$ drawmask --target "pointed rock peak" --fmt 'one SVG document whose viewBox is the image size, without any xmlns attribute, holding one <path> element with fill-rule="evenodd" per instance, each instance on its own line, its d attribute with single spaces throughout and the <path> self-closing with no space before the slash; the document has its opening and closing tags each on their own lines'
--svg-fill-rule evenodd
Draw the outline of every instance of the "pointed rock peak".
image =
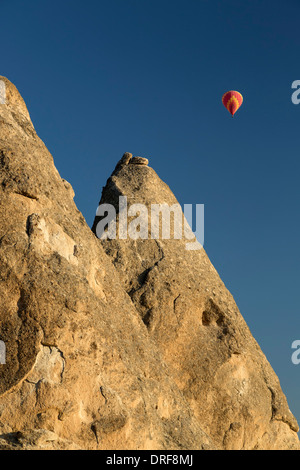
<svg viewBox="0 0 300 470">
<path fill-rule="evenodd" d="M 121 169 L 125 167 L 130 164 L 138 165 L 147 166 L 149 162 L 147 158 L 145 158 L 138 156 L 133 157 L 131 153 L 127 152 L 125 152 L 122 157 L 117 164 L 112 174 L 112 176 L 117 175 Z"/>
<path fill-rule="evenodd" d="M 101 212 L 96 216 L 93 227 L 94 234 L 100 234 L 99 241 L 112 261 L 151 339 L 157 346 L 175 381 L 201 426 L 212 439 L 218 448 L 227 450 L 242 449 L 299 449 L 298 425 L 289 408 L 277 377 L 251 333 L 232 296 L 223 283 L 202 246 L 190 249 L 182 235 L 182 214 L 178 201 L 168 185 L 162 181 L 153 169 L 144 165 L 143 160 L 130 157 L 126 164 L 119 166 L 120 170 L 110 178 L 102 192 L 100 203 L 114 205 L 116 216 L 113 221 L 115 231 L 103 236 Z M 151 208 L 160 208 L 159 216 Z M 121 201 L 121 197 L 126 197 L 126 204 Z M 175 220 L 180 229 L 175 231 Z"/>
<path fill-rule="evenodd" d="M 112 174 L 113 175 L 117 174 L 124 166 L 128 165 L 130 161 L 132 158 L 132 154 L 128 152 L 125 152 L 122 157 L 118 162 Z"/>
<path fill-rule="evenodd" d="M 6 77 L 0 76 L 0 110 L 4 107 L 12 113 L 15 114 L 20 114 L 28 120 L 31 121 L 30 116 L 25 103 L 22 97 L 17 89 L 14 84 L 9 81 Z"/>
</svg>

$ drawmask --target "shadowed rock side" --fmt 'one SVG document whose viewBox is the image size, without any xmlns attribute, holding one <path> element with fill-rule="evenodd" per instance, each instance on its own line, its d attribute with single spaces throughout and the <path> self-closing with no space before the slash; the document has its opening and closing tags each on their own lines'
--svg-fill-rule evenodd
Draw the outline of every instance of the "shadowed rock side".
<svg viewBox="0 0 300 470">
<path fill-rule="evenodd" d="M 36 133 L 23 100 L 14 86 L 7 79 L 0 77 L 6 83 L 6 103 L 0 105 L 0 337 L 6 346 L 6 364 L 0 364 L 0 449 L 214 449 L 214 444 L 202 429 L 191 408 L 176 384 L 157 346 L 153 340 L 105 251 L 86 223 L 73 201 L 74 193 L 70 184 L 61 178 L 54 165 L 52 157 Z"/>
<path fill-rule="evenodd" d="M 231 295 L 224 285 L 203 249 L 195 251 L 186 251 L 186 240 L 152 239 L 101 240 L 100 242 L 120 275 L 124 285 L 148 331 L 149 336 L 157 346 L 170 370 L 174 380 L 182 392 L 199 424 L 212 439 L 217 448 L 229 450 L 240 449 L 299 449 L 299 443 L 297 435 L 298 425 L 289 409 L 278 379 L 260 348 L 252 336 Z M 146 163 L 135 161 L 130 153 L 125 153 L 103 190 L 100 203 L 114 204 L 118 212 L 119 196 L 127 196 L 128 208 L 134 203 L 144 203 L 150 209 L 151 204 L 167 204 L 171 206 L 178 203 L 170 189 Z M 95 234 L 100 217 L 96 217 L 93 227 Z"/>
</svg>

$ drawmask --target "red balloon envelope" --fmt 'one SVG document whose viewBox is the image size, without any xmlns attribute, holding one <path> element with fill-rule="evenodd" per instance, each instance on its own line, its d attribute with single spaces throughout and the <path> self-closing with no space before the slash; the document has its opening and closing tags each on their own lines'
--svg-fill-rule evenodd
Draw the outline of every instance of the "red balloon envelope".
<svg viewBox="0 0 300 470">
<path fill-rule="evenodd" d="M 226 108 L 230 113 L 232 117 L 242 104 L 243 100 L 242 96 L 239 92 L 235 91 L 228 91 L 223 95 L 222 100 L 223 103 Z"/>
</svg>

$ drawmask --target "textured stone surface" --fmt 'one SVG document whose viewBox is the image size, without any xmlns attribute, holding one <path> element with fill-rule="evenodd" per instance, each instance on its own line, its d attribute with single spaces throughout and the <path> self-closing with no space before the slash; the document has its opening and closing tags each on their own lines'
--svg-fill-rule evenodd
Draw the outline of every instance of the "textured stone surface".
<svg viewBox="0 0 300 470">
<path fill-rule="evenodd" d="M 229 449 L 275 449 L 298 448 L 298 424 L 289 409 L 278 379 L 244 321 L 233 298 L 224 285 L 203 249 L 192 251 L 186 249 L 187 239 L 150 239 L 150 229 L 151 221 L 150 216 L 147 221 L 149 229 L 149 239 L 101 240 L 103 247 L 112 260 L 122 279 L 126 289 L 147 328 L 149 335 L 159 348 L 164 360 L 168 365 L 175 381 L 190 405 L 201 426 L 212 439 L 218 448 Z M 103 191 L 100 203 L 113 203 L 118 211 L 119 196 L 127 196 L 128 209 L 132 204 L 141 203 L 147 205 L 149 217 L 151 204 L 166 204 L 170 207 L 178 203 L 168 186 L 160 179 L 152 168 L 145 166 L 122 164 L 122 159 Z M 100 218 L 96 217 L 93 227 L 94 231 Z"/>
<path fill-rule="evenodd" d="M 131 159 L 129 163 L 132 164 L 144 165 L 148 165 L 149 162 L 147 158 L 141 157 L 136 156 Z"/>
<path fill-rule="evenodd" d="M 58 174 L 51 155 L 36 134 L 25 105 L 16 88 L 2 77 L 6 84 L 8 101 L 0 106 L 0 337 L 6 346 L 6 365 L 0 364 L 0 449 L 158 449 L 213 448 L 214 444 L 203 431 L 177 386 L 130 298 L 127 294 L 111 261 L 77 209 L 73 200 L 74 194 L 71 185 Z"/>
<path fill-rule="evenodd" d="M 57 173 L 51 155 L 36 134 L 24 102 L 15 87 L 6 78 L 0 77 L 6 83 L 7 103 L 0 105 L 0 338 L 6 344 L 6 364 L 0 364 L 0 449 L 16 450 L 49 449 L 175 449 L 294 448 L 298 447 L 297 425 L 288 408 L 277 378 L 251 335 L 234 302 L 204 252 L 187 252 L 182 241 L 143 240 L 102 242 L 95 237 L 73 201 L 74 192 L 70 184 Z M 128 164 L 133 156 L 127 152 L 117 165 L 103 195 L 105 201 L 116 202 L 118 194 L 127 194 L 129 200 L 148 203 L 176 201 L 170 190 L 148 166 Z"/>
</svg>

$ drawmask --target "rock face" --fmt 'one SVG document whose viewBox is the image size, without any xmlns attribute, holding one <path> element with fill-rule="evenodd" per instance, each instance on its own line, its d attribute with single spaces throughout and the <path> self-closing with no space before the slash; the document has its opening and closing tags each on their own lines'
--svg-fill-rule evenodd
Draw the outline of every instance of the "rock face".
<svg viewBox="0 0 300 470">
<path fill-rule="evenodd" d="M 222 283 L 203 250 L 191 253 L 185 250 L 182 240 L 97 240 L 73 202 L 74 192 L 70 184 L 58 174 L 50 154 L 36 133 L 25 104 L 15 87 L 5 77 L 0 77 L 6 88 L 5 104 L 0 104 L 0 341 L 5 344 L 6 362 L 0 361 L 0 449 L 209 449 L 298 448 L 297 424 L 289 411 L 277 378 L 248 330 L 232 298 Z M 117 166 L 103 193 L 103 201 L 116 204 L 118 195 L 126 195 L 128 200 L 147 203 L 176 201 L 173 194 L 141 157 L 133 161 L 131 154 L 125 154 Z"/>
<path fill-rule="evenodd" d="M 111 261 L 75 206 L 71 185 L 58 174 L 51 155 L 36 134 L 25 105 L 16 88 L 6 78 L 0 77 L 6 84 L 6 104 L 0 105 L 0 211 L 1 215 L 0 236 L 0 339 L 6 345 L 6 364 L 0 364 L 0 449 L 156 449 L 214 448 L 214 444 L 202 429 L 176 384 L 131 300 L 127 294 Z"/>
<path fill-rule="evenodd" d="M 229 450 L 238 449 L 275 449 L 298 448 L 297 423 L 290 411 L 276 375 L 249 330 L 239 311 L 233 298 L 224 285 L 203 249 L 187 250 L 186 239 L 164 239 L 160 230 L 160 238 L 151 240 L 151 204 L 166 204 L 171 207 L 178 203 L 168 186 L 161 181 L 153 169 L 147 166 L 132 165 L 127 153 L 120 161 L 103 191 L 100 204 L 111 203 L 119 214 L 119 196 L 127 198 L 128 211 L 133 204 L 144 204 L 148 209 L 144 217 L 148 226 L 148 239 L 102 239 L 101 243 L 120 275 L 126 290 L 147 328 L 149 335 L 157 346 L 174 379 L 202 428 L 212 439 L 217 448 Z M 97 216 L 93 226 L 95 234 L 101 217 Z M 117 219 L 117 229 L 119 224 L 120 215 Z"/>
</svg>

